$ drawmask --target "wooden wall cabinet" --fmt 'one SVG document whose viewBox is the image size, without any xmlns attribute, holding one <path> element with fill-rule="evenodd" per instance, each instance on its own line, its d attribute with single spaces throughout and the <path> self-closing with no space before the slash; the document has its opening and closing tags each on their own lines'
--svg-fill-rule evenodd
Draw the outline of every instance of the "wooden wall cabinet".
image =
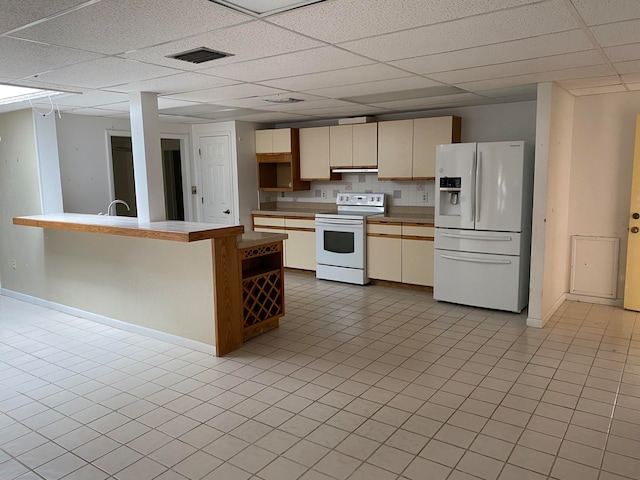
<svg viewBox="0 0 640 480">
<path fill-rule="evenodd" d="M 436 179 L 435 164 L 436 145 L 461 142 L 461 122 L 459 117 L 452 116 L 438 117 L 394 121 L 378 123 L 378 179 L 383 180 L 425 180 Z"/>
<path fill-rule="evenodd" d="M 300 162 L 299 133 L 298 129 L 282 129 L 260 130 L 255 131 L 258 186 L 258 190 L 269 191 L 297 191 L 310 189 L 310 182 L 300 180 Z"/>
<path fill-rule="evenodd" d="M 378 136 L 377 123 L 367 123 L 363 124 L 330 126 L 330 166 L 334 168 L 373 168 L 377 167 L 377 140 Z"/>
</svg>

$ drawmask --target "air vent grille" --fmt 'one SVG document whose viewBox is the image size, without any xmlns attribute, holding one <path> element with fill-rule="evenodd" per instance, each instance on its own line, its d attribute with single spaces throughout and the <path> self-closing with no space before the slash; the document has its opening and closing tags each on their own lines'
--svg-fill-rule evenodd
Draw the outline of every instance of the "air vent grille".
<svg viewBox="0 0 640 480">
<path fill-rule="evenodd" d="M 204 47 L 195 49 L 168 56 L 168 57 L 196 64 L 198 64 L 226 57 L 233 56 L 233 54 L 217 51 Z"/>
</svg>

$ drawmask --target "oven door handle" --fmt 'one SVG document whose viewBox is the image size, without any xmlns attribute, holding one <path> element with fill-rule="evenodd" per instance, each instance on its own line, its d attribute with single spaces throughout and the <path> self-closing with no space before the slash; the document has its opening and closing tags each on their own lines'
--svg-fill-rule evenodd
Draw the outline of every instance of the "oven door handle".
<svg viewBox="0 0 640 480">
<path fill-rule="evenodd" d="M 353 226 L 355 227 L 364 225 L 364 221 L 360 220 L 350 220 L 332 219 L 330 220 L 316 219 L 315 226 Z"/>
</svg>

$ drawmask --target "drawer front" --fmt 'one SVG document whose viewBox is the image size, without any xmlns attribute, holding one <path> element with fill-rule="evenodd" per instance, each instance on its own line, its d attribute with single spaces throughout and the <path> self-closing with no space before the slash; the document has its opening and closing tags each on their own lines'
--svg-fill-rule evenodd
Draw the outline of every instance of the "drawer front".
<svg viewBox="0 0 640 480">
<path fill-rule="evenodd" d="M 402 233 L 402 228 L 401 224 L 385 223 L 367 223 L 367 235 L 393 235 L 400 236 Z"/>
<path fill-rule="evenodd" d="M 253 219 L 254 226 L 266 226 L 284 228 L 285 224 L 285 220 L 284 217 L 272 216 L 254 216 Z"/>
<path fill-rule="evenodd" d="M 311 230 L 315 231 L 315 219 L 307 219 L 297 218 L 285 217 L 284 222 L 287 229 L 303 229 L 311 231 Z"/>
<path fill-rule="evenodd" d="M 520 255 L 520 250 L 521 234 L 509 232 L 495 232 L 449 229 L 436 229 L 435 236 L 435 248 L 439 249 L 452 250 L 464 252 L 472 252 L 509 255 Z"/>
<path fill-rule="evenodd" d="M 410 237 L 427 237 L 433 240 L 434 236 L 434 227 L 428 226 L 411 225 L 403 224 L 402 229 L 402 235 Z"/>
</svg>

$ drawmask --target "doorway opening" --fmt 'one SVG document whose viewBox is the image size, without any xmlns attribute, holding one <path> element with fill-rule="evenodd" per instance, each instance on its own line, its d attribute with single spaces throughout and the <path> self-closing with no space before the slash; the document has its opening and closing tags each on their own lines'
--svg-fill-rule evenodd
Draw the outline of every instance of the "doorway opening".
<svg viewBox="0 0 640 480">
<path fill-rule="evenodd" d="M 132 142 L 130 136 L 118 136 L 110 135 L 114 198 L 124 200 L 130 207 L 130 211 L 122 204 L 115 204 L 115 215 L 137 217 L 133 156 L 132 151 Z M 161 145 L 165 200 L 166 220 L 185 220 L 185 213 L 183 179 L 183 170 L 180 139 L 162 138 Z"/>
</svg>

